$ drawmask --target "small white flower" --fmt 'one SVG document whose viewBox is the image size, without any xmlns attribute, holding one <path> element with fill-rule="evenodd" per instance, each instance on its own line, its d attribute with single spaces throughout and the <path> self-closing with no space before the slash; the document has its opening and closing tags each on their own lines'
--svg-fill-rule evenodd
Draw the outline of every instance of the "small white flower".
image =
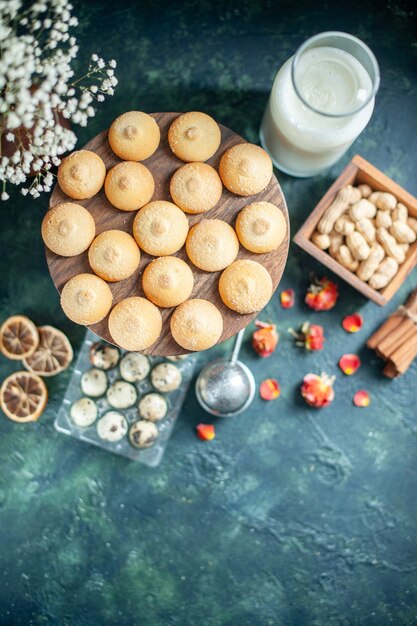
<svg viewBox="0 0 417 626">
<path fill-rule="evenodd" d="M 117 81 L 114 75 L 116 61 L 112 59 L 108 63 L 96 54 L 92 55 L 87 74 L 81 80 L 73 81 L 74 72 L 71 66 L 78 53 L 77 39 L 69 34 L 69 29 L 79 23 L 72 13 L 73 8 L 68 0 L 33 0 L 24 14 L 19 15 L 23 4 L 22 0 L 0 0 L 0 117 L 6 130 L 4 135 L 7 141 L 14 142 L 15 149 L 11 157 L 0 156 L 0 180 L 17 185 L 24 183 L 31 171 L 38 172 L 37 182 L 33 183 L 30 189 L 23 187 L 22 194 L 38 197 L 41 191 L 49 191 L 53 183 L 53 177 L 49 170 L 52 165 L 59 165 L 61 155 L 74 149 L 76 142 L 76 133 L 58 124 L 57 113 L 77 124 L 86 126 L 89 119 L 95 115 L 95 108 L 91 105 L 94 99 L 100 102 L 104 100 L 104 94 L 112 94 Z M 40 35 L 42 29 L 42 41 Z"/>
<path fill-rule="evenodd" d="M 3 191 L 1 194 L 1 200 L 4 201 L 8 200 L 10 196 L 9 195 L 7 192 Z"/>
<path fill-rule="evenodd" d="M 21 124 L 21 123 L 19 119 L 16 114 L 12 111 L 11 111 L 8 116 L 6 124 L 8 129 L 13 129 L 18 128 Z"/>
</svg>

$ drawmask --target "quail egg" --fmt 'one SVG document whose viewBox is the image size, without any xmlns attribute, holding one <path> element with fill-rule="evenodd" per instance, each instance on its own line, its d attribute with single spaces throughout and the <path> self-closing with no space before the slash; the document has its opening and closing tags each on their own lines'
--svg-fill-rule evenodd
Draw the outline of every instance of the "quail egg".
<svg viewBox="0 0 417 626">
<path fill-rule="evenodd" d="M 94 367 L 104 370 L 108 370 L 114 368 L 118 364 L 120 356 L 119 350 L 115 347 L 109 344 L 103 342 L 99 342 L 93 344 L 90 348 L 90 361 Z"/>
<path fill-rule="evenodd" d="M 87 396 L 96 398 L 104 395 L 107 389 L 108 385 L 107 377 L 105 372 L 97 368 L 93 368 L 88 370 L 82 374 L 80 383 L 82 392 Z"/>
<path fill-rule="evenodd" d="M 109 411 L 100 418 L 97 423 L 97 434 L 102 439 L 111 442 L 116 442 L 122 439 L 126 435 L 128 428 L 128 424 L 124 415 L 117 411 Z"/>
<path fill-rule="evenodd" d="M 158 431 L 156 426 L 151 421 L 141 420 L 134 423 L 131 427 L 129 431 L 129 439 L 131 443 L 134 447 L 141 448 L 146 448 L 150 447 L 154 444 L 156 439 L 158 435 Z"/>
<path fill-rule="evenodd" d="M 107 389 L 107 400 L 112 407 L 118 409 L 125 409 L 134 405 L 137 400 L 137 393 L 135 387 L 131 384 L 125 381 L 117 380 Z"/>
<path fill-rule="evenodd" d="M 97 420 L 98 411 L 96 403 L 91 398 L 83 397 L 73 403 L 70 409 L 70 417 L 73 423 L 78 427 L 85 428 L 93 424 Z"/>
<path fill-rule="evenodd" d="M 121 376 L 125 381 L 130 382 L 142 381 L 148 374 L 150 370 L 150 364 L 147 357 L 138 353 L 128 353 L 121 359 L 119 367 Z"/>
<path fill-rule="evenodd" d="M 151 377 L 152 384 L 158 391 L 165 392 L 169 392 L 175 390 L 180 386 L 182 378 L 180 370 L 174 365 L 170 363 L 161 363 L 152 370 Z"/>
<path fill-rule="evenodd" d="M 139 403 L 138 408 L 140 416 L 144 419 L 149 421 L 154 422 L 158 421 L 162 419 L 166 416 L 168 407 L 166 399 L 162 395 L 155 393 L 149 393 L 142 397 Z"/>
</svg>

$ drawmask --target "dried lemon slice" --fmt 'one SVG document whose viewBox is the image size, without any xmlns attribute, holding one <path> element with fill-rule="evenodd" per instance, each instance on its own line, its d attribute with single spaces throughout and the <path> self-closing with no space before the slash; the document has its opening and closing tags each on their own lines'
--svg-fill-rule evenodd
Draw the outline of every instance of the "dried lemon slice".
<svg viewBox="0 0 417 626">
<path fill-rule="evenodd" d="M 39 343 L 39 335 L 35 325 L 28 317 L 21 315 L 15 315 L 7 319 L 0 327 L 0 348 L 2 353 L 9 359 L 18 360 L 31 356 L 35 351 Z"/>
<path fill-rule="evenodd" d="M 46 405 L 48 396 L 46 385 L 42 379 L 37 375 L 30 372 L 22 371 L 18 371 L 13 373 L 3 381 L 0 390 L 0 405 L 2 410 L 9 419 L 18 422 L 27 422 L 36 421 L 42 413 Z"/>
<path fill-rule="evenodd" d="M 73 351 L 70 342 L 63 332 L 51 326 L 43 326 L 38 328 L 39 336 L 39 345 L 33 354 L 29 357 L 23 360 L 23 364 L 27 370 L 45 377 L 53 376 L 67 368 L 71 363 L 73 356 Z"/>
</svg>

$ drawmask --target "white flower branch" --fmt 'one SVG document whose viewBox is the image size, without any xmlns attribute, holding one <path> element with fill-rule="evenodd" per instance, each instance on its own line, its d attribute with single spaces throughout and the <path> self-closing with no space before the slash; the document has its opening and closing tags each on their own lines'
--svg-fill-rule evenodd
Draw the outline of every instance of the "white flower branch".
<svg viewBox="0 0 417 626">
<path fill-rule="evenodd" d="M 84 127 L 95 114 L 94 102 L 101 102 L 109 95 L 113 95 L 117 80 L 115 76 L 116 60 L 111 60 L 107 63 L 96 54 L 92 54 L 87 73 L 76 79 L 70 65 L 79 53 L 76 38 L 70 35 L 70 28 L 78 25 L 78 19 L 72 15 L 72 6 L 68 0 L 39 0 L 23 11 L 21 0 L 0 0 L 0 181 L 2 185 L 1 200 L 8 200 L 7 184 L 24 185 L 21 190 L 22 194 L 38 197 L 42 191 L 50 191 L 54 178 L 50 168 L 59 164 L 61 155 L 74 148 L 76 141 L 75 133 L 61 124 L 63 117 L 73 123 Z M 32 183 L 27 187 L 27 178 L 35 173 Z"/>
</svg>

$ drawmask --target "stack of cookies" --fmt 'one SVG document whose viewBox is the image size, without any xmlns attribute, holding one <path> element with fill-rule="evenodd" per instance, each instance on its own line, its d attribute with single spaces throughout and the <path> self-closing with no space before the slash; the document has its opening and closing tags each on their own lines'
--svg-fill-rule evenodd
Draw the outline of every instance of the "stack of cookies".
<svg viewBox="0 0 417 626">
<path fill-rule="evenodd" d="M 160 129 L 154 117 L 142 112 L 132 111 L 119 116 L 110 127 L 108 138 L 110 148 L 121 161 L 107 171 L 104 162 L 94 151 L 82 150 L 73 153 L 63 160 L 58 170 L 58 182 L 62 192 L 75 201 L 89 200 L 103 189 L 108 202 L 120 212 L 136 212 L 131 231 L 109 229 L 97 234 L 94 218 L 88 209 L 76 202 L 59 203 L 47 212 L 42 225 L 42 237 L 47 247 L 58 256 L 70 257 L 87 253 L 89 265 L 93 273 L 81 273 L 74 276 L 64 285 L 61 296 L 62 309 L 73 322 L 92 326 L 108 316 L 108 330 L 114 342 L 128 351 L 147 350 L 157 341 L 164 329 L 160 308 L 175 309 L 170 318 L 170 332 L 181 349 L 193 351 L 205 350 L 218 342 L 223 332 L 223 316 L 218 307 L 207 299 L 193 298 L 196 272 L 221 272 L 218 282 L 219 295 L 225 306 L 240 315 L 254 313 L 266 305 L 273 292 L 272 278 L 266 268 L 256 260 L 256 255 L 275 251 L 285 239 L 287 227 L 285 217 L 278 207 L 266 201 L 250 202 L 241 208 L 233 227 L 221 219 L 206 219 L 205 214 L 217 206 L 225 188 L 234 196 L 244 197 L 257 195 L 269 185 L 272 175 L 272 163 L 266 152 L 258 146 L 247 143 L 235 145 L 225 151 L 220 160 L 218 170 L 205 162 L 218 152 L 221 142 L 221 130 L 214 119 L 202 112 L 188 112 L 175 118 L 168 130 L 168 145 L 174 156 L 186 163 L 175 170 L 169 181 L 170 198 L 154 200 L 155 180 L 152 171 L 142 163 L 157 151 L 161 140 Z M 128 279 L 138 271 L 142 254 L 156 257 L 146 264 L 141 274 L 136 295 L 114 302 L 109 284 Z M 237 259 L 241 246 L 251 252 L 254 259 Z M 190 229 L 189 220 L 193 215 L 199 218 Z M 185 246 L 186 256 L 175 256 Z"/>
</svg>

